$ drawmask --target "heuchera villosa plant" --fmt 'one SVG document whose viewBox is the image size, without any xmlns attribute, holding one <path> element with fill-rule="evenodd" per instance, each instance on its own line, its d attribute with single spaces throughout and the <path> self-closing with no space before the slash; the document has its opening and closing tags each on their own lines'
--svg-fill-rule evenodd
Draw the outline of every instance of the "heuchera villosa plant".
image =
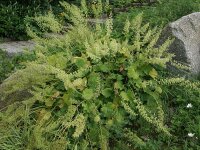
<svg viewBox="0 0 200 150">
<path fill-rule="evenodd" d="M 150 29 L 148 24 L 142 25 L 142 15 L 137 16 L 133 21 L 126 20 L 121 39 L 113 37 L 113 23 L 111 17 L 107 19 L 105 23 L 100 23 L 90 24 L 85 16 L 79 8 L 62 1 L 61 5 L 66 9 L 65 16 L 71 23 L 63 36 L 58 36 L 46 38 L 40 38 L 29 27 L 29 32 L 33 35 L 38 44 L 35 50 L 36 57 L 35 61 L 27 62 L 25 68 L 17 71 L 13 74 L 0 85 L 0 93 L 4 99 L 10 98 L 12 94 L 28 90 L 31 95 L 28 99 L 20 102 L 20 99 L 8 107 L 1 117 L 1 125 L 10 127 L 14 124 L 19 127 L 17 132 L 18 136 L 25 140 L 18 140 L 22 147 L 32 149 L 104 149 L 116 148 L 121 144 L 126 143 L 127 150 L 136 147 L 145 147 L 146 143 L 137 133 L 138 126 L 143 126 L 139 120 L 141 120 L 154 127 L 154 131 L 168 136 L 172 136 L 165 124 L 164 113 L 162 107 L 162 95 L 164 86 L 179 83 L 184 84 L 188 82 L 181 78 L 162 78 L 159 71 L 166 67 L 166 63 L 170 61 L 173 55 L 166 51 L 172 40 L 167 40 L 164 44 L 158 47 L 155 46 L 161 32 L 156 28 Z M 13 137 L 14 132 L 4 129 L 1 133 L 3 137 L 0 141 L 0 147 L 5 145 L 8 139 Z M 58 25 L 54 21 L 52 25 L 44 23 L 44 28 L 52 29 L 56 24 L 56 32 Z M 49 15 L 40 18 L 41 27 L 43 20 L 50 20 L 45 17 L 53 17 Z M 199 85 L 192 84 L 188 84 L 188 88 L 195 88 Z M 27 134 L 22 134 L 25 130 Z"/>
</svg>

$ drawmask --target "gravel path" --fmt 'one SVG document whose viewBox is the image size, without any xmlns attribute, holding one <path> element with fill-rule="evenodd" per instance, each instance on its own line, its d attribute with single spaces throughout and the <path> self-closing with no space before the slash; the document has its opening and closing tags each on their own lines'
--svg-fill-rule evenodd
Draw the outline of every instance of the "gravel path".
<svg viewBox="0 0 200 150">
<path fill-rule="evenodd" d="M 33 49 L 35 45 L 33 41 L 10 41 L 8 42 L 0 43 L 0 49 L 2 49 L 6 51 L 10 54 L 18 53 L 23 51 L 23 50 L 27 48 L 31 50 Z"/>
</svg>

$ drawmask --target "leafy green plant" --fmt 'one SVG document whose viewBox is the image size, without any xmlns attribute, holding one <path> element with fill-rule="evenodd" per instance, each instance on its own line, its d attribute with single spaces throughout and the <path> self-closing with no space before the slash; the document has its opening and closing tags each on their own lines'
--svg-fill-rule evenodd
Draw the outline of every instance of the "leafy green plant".
<svg viewBox="0 0 200 150">
<path fill-rule="evenodd" d="M 23 68 L 24 64 L 23 66 L 22 62 L 30 61 L 35 59 L 34 52 L 32 52 L 21 54 L 10 55 L 6 52 L 0 49 L 0 85 L 6 78 L 10 77 L 8 76 L 17 69 Z"/>
<path fill-rule="evenodd" d="M 51 32 L 58 33 L 61 31 L 61 24 L 57 21 L 52 13 L 50 13 L 46 15 L 46 17 L 41 16 L 43 15 L 32 17 L 26 17 L 25 19 L 27 34 L 33 38 L 39 36 L 44 36 Z M 50 23 L 53 26 L 49 26 Z"/>
<path fill-rule="evenodd" d="M 166 66 L 171 60 L 174 55 L 167 53 L 167 48 L 171 42 L 170 38 L 162 45 L 158 47 L 155 46 L 160 34 L 161 30 L 157 28 L 150 29 L 149 24 L 142 25 L 142 16 L 140 15 L 131 21 L 127 20 L 125 23 L 122 36 L 119 38 L 114 36 L 114 31 L 112 17 L 108 18 L 105 24 L 98 23 L 94 24 L 89 23 L 82 10 L 75 6 L 62 1 L 61 5 L 65 8 L 65 16 L 71 23 L 63 36 L 50 38 L 42 38 L 34 33 L 34 37 L 38 44 L 35 50 L 36 59 L 26 63 L 24 68 L 19 70 L 14 73 L 0 85 L 0 90 L 1 100 L 7 101 L 12 100 L 12 95 L 24 91 L 28 91 L 31 95 L 26 100 L 18 99 L 2 111 L 0 117 L 0 126 L 1 130 L 0 149 L 53 149 L 118 149 L 147 149 L 151 148 L 158 149 L 167 147 L 167 139 L 173 139 L 176 133 L 168 123 L 174 123 L 166 119 L 168 114 L 164 111 L 173 101 L 169 100 L 168 97 L 176 98 L 170 89 L 172 88 L 179 89 L 183 87 L 187 92 L 189 90 L 194 99 L 199 97 L 199 82 L 193 82 L 180 77 L 175 77 L 164 74 Z M 198 147 L 198 140 L 192 143 Z M 46 22 L 40 21 L 46 27 Z M 49 24 L 49 28 L 54 26 L 54 24 Z M 195 107 L 200 103 L 197 100 Z M 162 136 L 161 142 L 157 141 Z M 45 16 L 39 19 L 45 20 Z M 175 123 L 177 118 L 174 114 Z M 169 105 L 164 104 L 169 101 Z M 180 88 L 176 88 L 178 84 Z"/>
</svg>

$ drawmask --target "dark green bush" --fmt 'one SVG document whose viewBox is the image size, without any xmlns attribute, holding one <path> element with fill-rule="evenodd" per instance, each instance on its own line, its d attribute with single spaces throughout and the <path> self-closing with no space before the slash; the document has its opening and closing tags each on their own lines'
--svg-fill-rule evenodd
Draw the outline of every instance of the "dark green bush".
<svg viewBox="0 0 200 150">
<path fill-rule="evenodd" d="M 17 8 L 13 5 L 8 5 L 6 6 L 1 4 L 0 7 L 0 33 L 1 37 L 9 37 L 11 38 L 20 36 L 21 34 L 24 35 L 24 28 L 23 22 L 20 18 L 19 16 L 18 18 L 17 12 L 18 8 Z M 23 31 L 21 31 L 22 29 Z"/>
<path fill-rule="evenodd" d="M 21 40 L 23 39 L 27 39 L 24 20 L 25 16 L 34 16 L 36 12 L 40 12 L 40 10 L 38 6 L 24 5 L 20 5 L 20 4 L 16 2 L 17 3 L 1 4 L 0 2 L 0 33 L 1 37 L 7 37 L 13 39 L 17 39 Z"/>
<path fill-rule="evenodd" d="M 1 37 L 7 37 L 13 39 L 19 39 L 17 40 L 27 39 L 28 37 L 26 33 L 26 28 L 25 24 L 24 19 L 26 16 L 34 16 L 37 14 L 45 13 L 49 11 L 50 9 L 50 2 L 47 0 L 29 0 L 31 1 L 23 0 L 14 0 L 10 1 L 8 0 L 4 0 L 0 2 L 0 33 Z"/>
<path fill-rule="evenodd" d="M 56 14 L 58 14 L 63 11 L 58 8 L 59 0 L 51 0 L 53 1 L 45 0 L 1 0 L 0 3 L 0 36 L 3 37 L 20 40 L 28 39 L 29 38 L 26 33 L 26 26 L 24 21 L 25 17 L 33 17 L 36 15 L 45 14 L 52 10 L 56 12 Z M 77 4 L 80 3 L 80 0 L 70 0 L 70 4 L 71 3 Z"/>
</svg>

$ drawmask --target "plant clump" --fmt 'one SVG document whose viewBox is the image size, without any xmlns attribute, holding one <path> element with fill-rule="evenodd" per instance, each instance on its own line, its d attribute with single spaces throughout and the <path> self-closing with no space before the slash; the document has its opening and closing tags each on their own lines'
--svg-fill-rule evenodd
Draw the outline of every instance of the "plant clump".
<svg viewBox="0 0 200 150">
<path fill-rule="evenodd" d="M 168 94 L 168 88 L 174 88 L 178 85 L 189 91 L 191 95 L 199 97 L 199 83 L 190 81 L 180 77 L 175 77 L 164 74 L 166 68 L 166 64 L 172 60 L 173 54 L 168 53 L 167 49 L 172 40 L 168 39 L 162 46 L 156 46 L 161 30 L 157 28 L 150 29 L 149 24 L 142 25 L 142 14 L 131 20 L 127 20 L 124 25 L 123 34 L 120 38 L 113 35 L 114 31 L 112 17 L 108 17 L 105 23 L 88 23 L 86 12 L 73 5 L 63 2 L 61 4 L 65 10 L 64 16 L 71 21 L 66 32 L 61 37 L 42 38 L 36 34 L 32 34 L 38 43 L 35 49 L 35 60 L 26 62 L 25 67 L 16 71 L 0 85 L 0 90 L 1 100 L 9 100 L 12 96 L 12 94 L 26 90 L 32 95 L 25 100 L 17 100 L 0 113 L 0 126 L 1 130 L 0 149 L 58 149 L 62 150 L 67 149 L 119 149 L 123 147 L 125 149 L 147 149 L 152 147 L 148 140 L 162 135 L 163 139 L 168 139 L 172 137 L 174 133 L 169 126 L 168 121 L 165 115 L 165 100 Z M 39 18 L 43 20 L 49 20 L 50 15 Z M 41 21 L 40 27 L 44 23 L 44 27 L 48 29 L 46 22 Z M 49 27 L 54 27 L 56 22 L 52 22 Z M 58 27 L 56 23 L 56 32 Z"/>
</svg>

